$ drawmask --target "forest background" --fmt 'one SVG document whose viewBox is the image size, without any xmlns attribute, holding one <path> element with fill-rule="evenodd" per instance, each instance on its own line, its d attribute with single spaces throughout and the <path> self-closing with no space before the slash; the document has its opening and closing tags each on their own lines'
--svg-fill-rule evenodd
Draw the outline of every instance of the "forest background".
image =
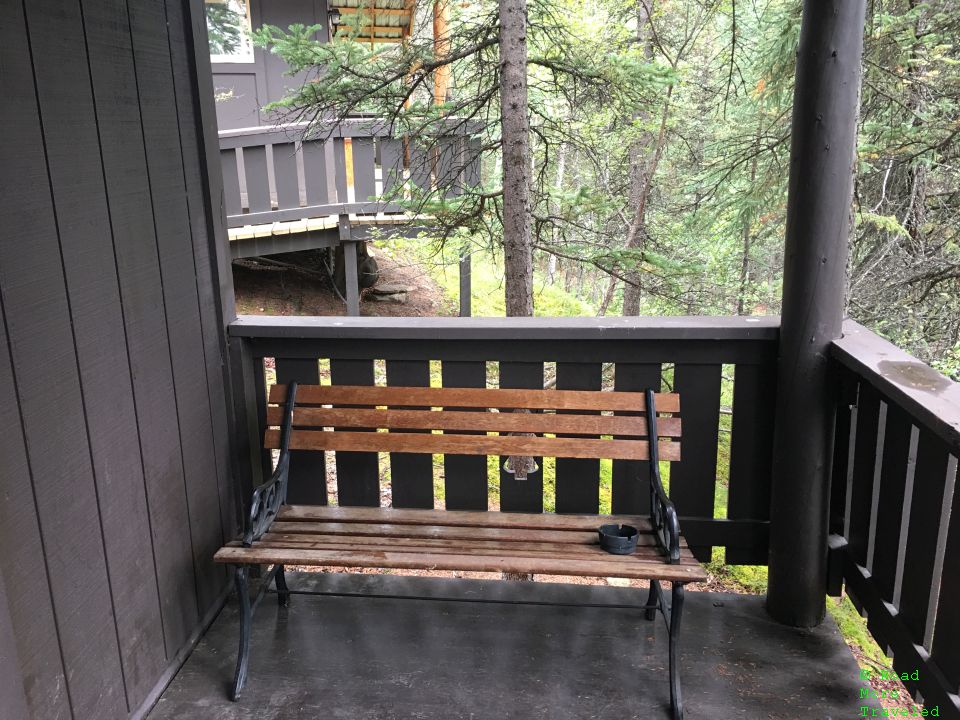
<svg viewBox="0 0 960 720">
<path fill-rule="evenodd" d="M 322 44 L 309 40 L 315 28 L 261 29 L 256 39 L 312 78 L 277 108 L 288 119 L 310 120 L 367 111 L 390 119 L 404 132 L 427 140 L 452 122 L 473 123 L 478 133 L 472 150 L 483 160 L 479 186 L 406 194 L 406 200 L 440 219 L 432 244 L 437 257 L 453 263 L 464 249 L 506 263 L 505 282 L 533 286 L 533 311 L 544 288 L 559 286 L 582 302 L 582 311 L 630 315 L 766 315 L 780 312 L 795 53 L 799 34 L 801 3 L 791 0 L 534 0 L 519 3 L 527 17 L 524 56 L 528 89 L 526 148 L 503 142 L 513 105 L 504 114 L 501 60 L 510 60 L 515 48 L 502 43 L 500 19 L 517 0 L 450 2 L 448 34 L 438 44 L 432 31 L 432 10 L 420 10 L 411 41 L 386 48 L 344 40 Z M 954 378 L 960 377 L 960 46 L 960 6 L 950 0 L 868 0 L 850 244 L 848 314 Z M 504 192 L 504 147 L 510 166 L 529 163 L 526 235 L 518 240 L 533 262 L 511 277 L 510 219 L 516 192 Z M 444 98 L 433 97 L 438 74 L 443 74 Z"/>
</svg>

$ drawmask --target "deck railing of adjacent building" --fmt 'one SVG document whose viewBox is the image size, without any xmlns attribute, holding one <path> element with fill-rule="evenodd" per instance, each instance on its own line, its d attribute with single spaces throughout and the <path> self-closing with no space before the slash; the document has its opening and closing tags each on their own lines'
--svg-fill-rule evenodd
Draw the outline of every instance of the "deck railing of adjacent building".
<svg viewBox="0 0 960 720">
<path fill-rule="evenodd" d="M 918 679 L 905 681 L 911 692 L 919 692 L 930 707 L 938 704 L 944 717 L 960 717 L 960 533 L 960 493 L 956 492 L 957 459 L 960 454 L 960 386 L 858 324 L 847 322 L 843 338 L 833 344 L 839 405 L 836 424 L 831 509 L 831 590 L 837 593 L 841 580 L 858 608 L 868 617 L 869 631 L 891 655 L 897 673 L 915 674 Z"/>
<path fill-rule="evenodd" d="M 463 124 L 452 127 L 427 150 L 395 133 L 387 122 L 377 119 L 358 118 L 346 120 L 329 128 L 312 128 L 304 138 L 306 126 L 296 124 L 225 131 L 220 133 L 220 149 L 227 219 L 229 228 L 353 214 L 369 215 L 401 213 L 394 189 L 397 184 L 407 182 L 418 188 L 429 188 L 433 185 L 449 186 L 454 194 L 459 184 L 474 185 L 480 180 L 477 141 L 469 135 L 472 126 Z"/>
</svg>

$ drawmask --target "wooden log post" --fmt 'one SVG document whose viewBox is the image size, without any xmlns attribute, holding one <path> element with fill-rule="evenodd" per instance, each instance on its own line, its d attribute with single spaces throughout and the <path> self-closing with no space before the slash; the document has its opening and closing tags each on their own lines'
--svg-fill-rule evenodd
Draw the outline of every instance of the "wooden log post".
<svg viewBox="0 0 960 720">
<path fill-rule="evenodd" d="M 438 60 L 446 57 L 449 53 L 450 45 L 449 22 L 449 0 L 435 0 L 433 8 L 433 30 L 434 52 L 435 56 Z M 444 65 L 437 68 L 434 73 L 434 103 L 440 105 L 446 103 L 451 74 L 449 65 Z"/>
<path fill-rule="evenodd" d="M 767 610 L 774 619 L 791 626 L 810 627 L 821 623 L 825 612 L 827 523 L 833 429 L 836 401 L 828 376 L 828 347 L 840 335 L 845 298 L 849 232 L 865 11 L 865 0 L 805 0 L 798 52 L 793 115 L 777 398 L 772 475 L 771 524 Z"/>
</svg>

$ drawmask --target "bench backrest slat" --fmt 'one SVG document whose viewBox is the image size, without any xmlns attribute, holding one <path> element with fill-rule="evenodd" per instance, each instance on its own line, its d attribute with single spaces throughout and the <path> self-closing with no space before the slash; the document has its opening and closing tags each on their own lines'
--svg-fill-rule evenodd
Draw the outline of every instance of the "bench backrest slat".
<svg viewBox="0 0 960 720">
<path fill-rule="evenodd" d="M 565 410 L 644 412 L 646 408 L 645 393 L 562 390 L 524 390 L 516 389 L 355 386 L 337 385 L 299 385 L 296 405 L 355 405 L 403 407 L 503 408 L 541 410 Z M 679 395 L 675 393 L 657 393 L 656 398 L 657 413 L 675 413 L 680 411 Z M 273 385 L 270 392 L 269 403 L 282 404 L 286 398 L 286 385 Z"/>
<path fill-rule="evenodd" d="M 624 460 L 642 460 L 650 458 L 647 440 L 610 440 L 579 438 L 556 438 L 478 435 L 390 433 L 378 432 L 374 433 L 303 430 L 294 430 L 290 445 L 292 450 L 327 450 L 475 455 L 513 455 L 573 458 L 604 458 Z M 679 460 L 679 444 L 661 439 L 659 446 L 661 460 Z M 267 430 L 265 447 L 279 447 L 280 430 Z"/>
<path fill-rule="evenodd" d="M 453 455 L 487 455 L 630 460 L 649 460 L 650 448 L 647 436 L 646 400 L 643 393 L 583 391 L 298 385 L 290 448 L 296 450 L 326 450 L 444 454 Z M 656 395 L 659 458 L 671 461 L 680 459 L 681 418 L 661 415 L 679 413 L 679 395 L 666 393 Z M 275 427 L 282 423 L 287 386 L 275 385 L 270 391 L 266 425 Z M 274 450 L 280 446 L 281 431 L 272 427 L 265 432 L 264 447 Z M 435 410 L 423 409 L 428 408 L 469 408 Z"/>
<path fill-rule="evenodd" d="M 476 412 L 384 409 L 302 407 L 298 405 L 294 412 L 293 425 L 298 428 L 374 428 L 397 429 L 479 431 L 509 433 L 565 434 L 594 436 L 601 435 L 640 437 L 647 437 L 647 425 L 645 416 L 611 416 L 595 415 L 497 412 L 480 415 Z M 681 420 L 677 417 L 658 418 L 658 432 L 661 437 L 680 437 Z M 278 426 L 282 423 L 284 408 L 279 406 L 270 406 L 267 413 L 267 425 Z"/>
</svg>

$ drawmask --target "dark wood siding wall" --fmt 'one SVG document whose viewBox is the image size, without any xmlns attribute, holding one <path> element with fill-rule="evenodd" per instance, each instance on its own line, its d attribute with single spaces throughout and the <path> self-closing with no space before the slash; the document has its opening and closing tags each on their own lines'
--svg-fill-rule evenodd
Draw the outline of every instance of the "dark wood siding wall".
<svg viewBox="0 0 960 720">
<path fill-rule="evenodd" d="M 210 560 L 235 525 L 223 359 L 220 278 L 210 228 L 219 227 L 208 198 L 192 17 L 189 0 L 84 0 L 76 2 L 5 2 L 0 36 L 0 294 L 0 695 L 2 718 L 124 718 L 137 715 L 224 595 L 226 576 Z M 19 698 L 6 685 L 18 676 Z"/>
<path fill-rule="evenodd" d="M 304 79 L 303 75 L 287 76 L 288 66 L 275 54 L 254 47 L 254 62 L 217 63 L 212 66 L 214 91 L 219 98 L 216 105 L 218 123 L 221 130 L 272 124 L 276 121 L 260 109 L 268 103 L 282 99 L 290 88 L 297 87 Z M 250 4 L 252 25 L 255 30 L 265 24 L 287 29 L 291 24 L 320 25 L 321 29 L 317 34 L 317 40 L 326 41 L 328 36 L 327 0 L 247 0 Z"/>
</svg>

